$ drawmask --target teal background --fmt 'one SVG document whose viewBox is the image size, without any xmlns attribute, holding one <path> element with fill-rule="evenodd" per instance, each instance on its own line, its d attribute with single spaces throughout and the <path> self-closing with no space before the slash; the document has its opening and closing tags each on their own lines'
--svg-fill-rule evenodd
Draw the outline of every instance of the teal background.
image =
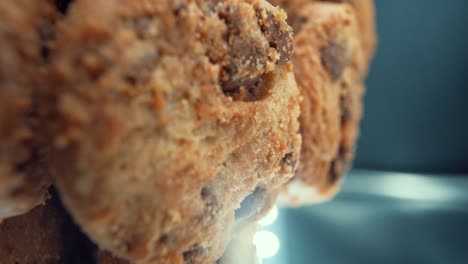
<svg viewBox="0 0 468 264">
<path fill-rule="evenodd" d="M 464 0 L 390 0 L 376 0 L 379 42 L 377 51 L 367 83 L 368 88 L 365 100 L 365 111 L 355 164 L 359 168 L 392 170 L 418 172 L 455 173 L 468 172 L 468 109 L 467 105 L 468 93 L 468 1 Z"/>
</svg>

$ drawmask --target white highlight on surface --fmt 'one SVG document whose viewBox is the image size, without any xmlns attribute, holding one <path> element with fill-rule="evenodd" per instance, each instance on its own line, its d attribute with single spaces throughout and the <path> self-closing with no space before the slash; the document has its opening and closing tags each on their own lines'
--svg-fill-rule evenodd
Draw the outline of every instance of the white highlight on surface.
<svg viewBox="0 0 468 264">
<path fill-rule="evenodd" d="M 258 221 L 258 224 L 262 226 L 267 226 L 273 224 L 276 220 L 278 216 L 278 210 L 277 206 L 274 206 L 266 216 Z"/>
<path fill-rule="evenodd" d="M 326 201 L 330 199 L 330 197 L 327 197 L 319 193 L 315 186 L 309 186 L 302 183 L 298 181 L 292 181 L 287 185 L 285 190 L 286 194 L 280 194 L 279 199 L 280 204 L 292 205 L 293 206 L 298 206 L 306 204 L 310 204 L 321 203 Z"/>
<path fill-rule="evenodd" d="M 424 201 L 451 203 L 458 202 L 466 203 L 468 200 L 468 179 L 462 175 L 450 175 L 420 174 L 378 171 L 355 170 L 350 173 L 349 178 L 344 186 L 343 191 L 349 193 L 365 194 L 376 195 L 405 200 Z"/>
<path fill-rule="evenodd" d="M 452 188 L 439 184 L 431 179 L 430 178 L 420 177 L 408 174 L 394 174 L 389 177 L 382 179 L 382 184 L 379 191 L 389 196 L 402 199 L 423 200 L 430 200 L 434 199 L 439 200 L 449 200 L 455 198 L 456 194 Z"/>
<path fill-rule="evenodd" d="M 259 231 L 254 235 L 253 239 L 253 243 L 256 247 L 257 252 L 257 256 L 261 258 L 268 258 L 272 257 L 278 253 L 280 246 L 280 242 L 278 237 L 273 232 L 269 231 Z"/>
</svg>

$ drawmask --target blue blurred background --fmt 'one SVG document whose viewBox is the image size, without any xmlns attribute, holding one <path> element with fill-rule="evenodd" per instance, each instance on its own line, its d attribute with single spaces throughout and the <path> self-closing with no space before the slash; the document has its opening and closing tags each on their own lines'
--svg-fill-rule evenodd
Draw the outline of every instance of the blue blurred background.
<svg viewBox="0 0 468 264">
<path fill-rule="evenodd" d="M 379 44 L 367 84 L 367 94 L 365 100 L 365 111 L 354 169 L 347 177 L 341 193 L 333 201 L 320 205 L 297 209 L 280 209 L 279 215 L 273 223 L 263 226 L 262 230 L 273 233 L 278 239 L 280 247 L 274 256 L 262 260 L 262 264 L 337 264 L 410 263 L 415 264 L 468 263 L 468 106 L 468 11 L 468 2 L 464 0 L 410 0 L 376 0 Z M 270 237 L 264 249 L 267 254 L 277 246 Z"/>
<path fill-rule="evenodd" d="M 422 172 L 457 173 L 461 172 L 468 173 L 468 110 L 467 106 L 468 94 L 468 4 L 467 0 L 450 0 L 446 1 L 434 0 L 376 0 L 377 22 L 379 43 L 367 83 L 367 93 L 365 99 L 365 112 L 355 165 L 360 168 L 364 168 Z"/>
</svg>

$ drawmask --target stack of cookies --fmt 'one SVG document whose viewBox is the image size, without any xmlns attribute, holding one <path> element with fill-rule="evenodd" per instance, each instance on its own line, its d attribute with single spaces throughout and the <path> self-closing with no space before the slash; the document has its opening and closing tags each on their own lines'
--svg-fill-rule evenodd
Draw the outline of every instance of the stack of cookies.
<svg viewBox="0 0 468 264">
<path fill-rule="evenodd" d="M 242 233 L 270 210 L 279 198 L 282 203 L 295 206 L 319 202 L 331 198 L 339 189 L 344 174 L 352 159 L 362 112 L 363 84 L 375 46 L 373 1 L 253 0 L 12 0 L 0 2 L 0 178 L 0 263 L 12 264 L 53 263 L 214 263 L 222 257 L 234 234 Z"/>
</svg>

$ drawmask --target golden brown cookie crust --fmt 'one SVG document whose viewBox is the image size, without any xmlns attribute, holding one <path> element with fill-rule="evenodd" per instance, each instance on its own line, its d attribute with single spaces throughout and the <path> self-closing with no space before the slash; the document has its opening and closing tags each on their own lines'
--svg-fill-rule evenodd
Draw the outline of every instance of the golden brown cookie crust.
<svg viewBox="0 0 468 264">
<path fill-rule="evenodd" d="M 358 25 L 353 8 L 347 4 L 327 3 L 310 3 L 303 6 L 292 15 L 296 18 L 293 62 L 296 79 L 302 95 L 300 123 L 303 140 L 300 165 L 296 175 L 285 188 L 282 198 L 293 205 L 322 201 L 333 196 L 339 188 L 342 178 L 352 159 L 362 110 L 363 79 L 365 70 L 365 59 L 358 35 Z"/>
<path fill-rule="evenodd" d="M 115 256 L 111 253 L 107 251 L 100 251 L 99 254 L 98 259 L 98 263 L 96 264 L 129 264 L 131 263 L 126 260 L 122 259 Z"/>
<path fill-rule="evenodd" d="M 55 14 L 48 1 L 11 0 L 13 1 L 0 1 L 0 16 L 3 20 L 0 24 L 0 132 L 0 219 L 22 214 L 46 200 L 48 196 L 47 190 L 51 182 L 44 165 L 42 144 L 39 134 L 41 127 L 38 123 L 39 94 L 43 87 L 41 76 L 45 63 L 45 51 L 50 37 L 51 23 Z"/>
<path fill-rule="evenodd" d="M 286 14 L 262 0 L 190 1 L 171 1 L 81 0 L 73 3 L 58 30 L 54 83 L 58 111 L 52 155 L 52 165 L 59 190 L 68 209 L 87 234 L 102 247 L 121 257 L 138 262 L 157 260 L 161 263 L 183 260 L 187 263 L 211 263 L 220 257 L 229 240 L 234 222 L 256 217 L 272 205 L 270 196 L 293 175 L 299 156 L 300 142 L 298 118 L 299 114 L 299 96 L 290 61 L 292 46 L 291 30 L 285 22 Z M 248 209 L 238 209 L 242 204 Z"/>
<path fill-rule="evenodd" d="M 360 1 L 354 0 L 352 4 L 355 6 L 358 17 L 358 21 L 360 25 L 360 30 L 364 45 L 365 52 L 367 55 L 368 60 L 371 60 L 374 54 L 377 43 L 376 28 L 376 22 L 375 5 L 373 0 L 362 0 Z"/>
<path fill-rule="evenodd" d="M 377 42 L 376 32 L 375 7 L 373 0 L 270 0 L 271 4 L 278 5 L 285 9 L 288 14 L 288 20 L 293 28 L 301 24 L 301 23 L 295 15 L 301 9 L 312 2 L 348 3 L 352 5 L 355 10 L 359 27 L 359 34 L 364 51 L 367 59 L 366 70 L 367 71 L 375 51 L 375 49 Z"/>
<path fill-rule="evenodd" d="M 373 0 L 342 0 L 339 2 L 348 2 L 354 7 L 356 14 L 358 22 L 359 28 L 359 33 L 363 47 L 365 55 L 367 59 L 366 72 L 374 55 L 377 42 L 376 29 L 375 4 Z"/>
</svg>

